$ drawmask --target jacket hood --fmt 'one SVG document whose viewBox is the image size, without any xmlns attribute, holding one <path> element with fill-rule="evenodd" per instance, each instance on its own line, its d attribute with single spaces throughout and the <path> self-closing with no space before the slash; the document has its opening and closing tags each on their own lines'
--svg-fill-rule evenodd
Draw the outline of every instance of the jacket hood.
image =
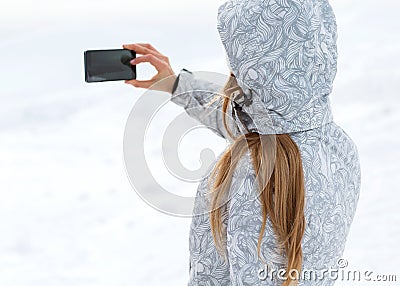
<svg viewBox="0 0 400 286">
<path fill-rule="evenodd" d="M 337 30 L 334 12 L 327 0 L 234 0 L 225 2 L 218 9 L 217 28 L 227 56 L 228 64 L 247 97 L 251 97 L 252 104 L 241 104 L 242 113 L 245 117 L 244 123 L 247 130 L 256 131 L 262 134 L 280 134 L 308 130 L 327 124 L 333 120 L 328 96 L 331 92 L 337 68 Z"/>
</svg>

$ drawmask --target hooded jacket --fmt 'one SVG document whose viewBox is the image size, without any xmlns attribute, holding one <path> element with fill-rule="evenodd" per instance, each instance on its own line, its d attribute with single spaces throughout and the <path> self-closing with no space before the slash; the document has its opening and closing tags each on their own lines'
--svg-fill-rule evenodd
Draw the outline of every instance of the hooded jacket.
<svg viewBox="0 0 400 286">
<path fill-rule="evenodd" d="M 288 133 L 298 146 L 301 154 L 306 188 L 305 212 L 306 228 L 302 241 L 303 253 L 303 269 L 316 272 L 317 278 L 300 278 L 300 285 L 333 285 L 335 281 L 322 271 L 344 267 L 342 256 L 349 229 L 355 213 L 361 185 L 361 170 L 356 145 L 345 131 L 333 121 L 329 100 L 337 66 L 337 29 L 334 11 L 327 0 L 234 0 L 223 3 L 219 8 L 217 29 L 226 52 L 229 69 L 235 76 L 244 94 L 233 98 L 230 111 L 240 109 L 239 115 L 232 124 L 237 135 L 253 131 L 263 134 L 277 134 Z M 228 211 L 224 223 L 227 228 L 226 248 L 228 260 L 224 261 L 216 251 L 212 236 L 208 217 L 209 201 L 205 195 L 209 173 L 204 177 L 199 186 L 194 207 L 189 239 L 190 257 L 189 285 L 282 285 L 275 275 L 266 275 L 265 269 L 286 269 L 285 257 L 278 252 L 276 246 L 277 242 L 269 220 L 263 236 L 261 253 L 269 268 L 258 258 L 257 243 L 262 220 L 261 205 L 256 195 L 255 176 L 250 156 L 246 154 L 235 171 L 230 191 L 232 196 L 228 204 Z M 184 107 L 187 113 L 224 138 L 229 138 L 222 122 L 221 101 L 214 101 L 215 93 L 221 93 L 222 86 L 202 79 L 184 68 L 179 74 L 170 100 Z"/>
</svg>

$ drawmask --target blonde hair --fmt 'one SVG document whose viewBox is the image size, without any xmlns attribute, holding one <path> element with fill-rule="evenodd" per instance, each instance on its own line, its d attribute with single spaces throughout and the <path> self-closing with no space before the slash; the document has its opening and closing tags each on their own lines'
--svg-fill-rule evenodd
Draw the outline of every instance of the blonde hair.
<svg viewBox="0 0 400 286">
<path fill-rule="evenodd" d="M 305 191 L 303 169 L 301 157 L 298 147 L 289 134 L 282 134 L 262 135 L 256 132 L 250 132 L 235 138 L 227 125 L 226 118 L 228 106 L 232 99 L 229 92 L 233 88 L 240 88 L 233 74 L 224 87 L 224 96 L 222 108 L 224 114 L 223 123 L 228 133 L 234 140 L 216 164 L 209 178 L 213 180 L 211 184 L 211 202 L 210 223 L 214 241 L 219 253 L 225 257 L 224 244 L 226 240 L 226 233 L 222 221 L 222 217 L 226 208 L 226 198 L 229 191 L 234 169 L 247 150 L 250 152 L 254 169 L 257 175 L 256 179 L 259 187 L 259 195 L 262 207 L 262 225 L 259 236 L 257 249 L 259 258 L 263 234 L 265 231 L 267 219 L 271 221 L 273 229 L 278 238 L 278 245 L 282 255 L 284 250 L 287 258 L 286 280 L 282 284 L 286 286 L 299 281 L 290 279 L 288 274 L 293 270 L 301 271 L 303 257 L 301 243 L 305 228 L 304 206 L 305 200 Z"/>
</svg>

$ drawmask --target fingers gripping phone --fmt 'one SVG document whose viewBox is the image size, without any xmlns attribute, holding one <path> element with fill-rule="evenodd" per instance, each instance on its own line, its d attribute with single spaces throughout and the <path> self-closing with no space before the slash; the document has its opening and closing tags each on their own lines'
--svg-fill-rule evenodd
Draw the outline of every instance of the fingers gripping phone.
<svg viewBox="0 0 400 286">
<path fill-rule="evenodd" d="M 135 51 L 124 49 L 109 49 L 105 50 L 88 50 L 84 52 L 85 81 L 89 83 L 94 82 L 98 82 L 122 80 L 127 80 L 136 79 L 136 65 L 131 65 L 129 61 L 136 57 Z"/>
</svg>

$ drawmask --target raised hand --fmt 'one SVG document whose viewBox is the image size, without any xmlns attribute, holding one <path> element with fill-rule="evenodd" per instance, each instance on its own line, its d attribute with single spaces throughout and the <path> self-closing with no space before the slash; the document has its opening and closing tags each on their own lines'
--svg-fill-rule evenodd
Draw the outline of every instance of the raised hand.
<svg viewBox="0 0 400 286">
<path fill-rule="evenodd" d="M 172 88 L 176 78 L 175 74 L 171 67 L 168 57 L 162 54 L 150 44 L 140 43 L 136 43 L 134 44 L 124 44 L 123 48 L 135 51 L 138 54 L 143 55 L 134 59 L 129 62 L 133 65 L 136 65 L 140 63 L 147 62 L 151 64 L 156 69 L 158 73 L 148 80 L 125 80 L 125 83 L 133 85 L 135 87 L 164 91 L 168 92 L 172 92 Z M 158 82 L 159 84 L 153 85 Z"/>
</svg>

